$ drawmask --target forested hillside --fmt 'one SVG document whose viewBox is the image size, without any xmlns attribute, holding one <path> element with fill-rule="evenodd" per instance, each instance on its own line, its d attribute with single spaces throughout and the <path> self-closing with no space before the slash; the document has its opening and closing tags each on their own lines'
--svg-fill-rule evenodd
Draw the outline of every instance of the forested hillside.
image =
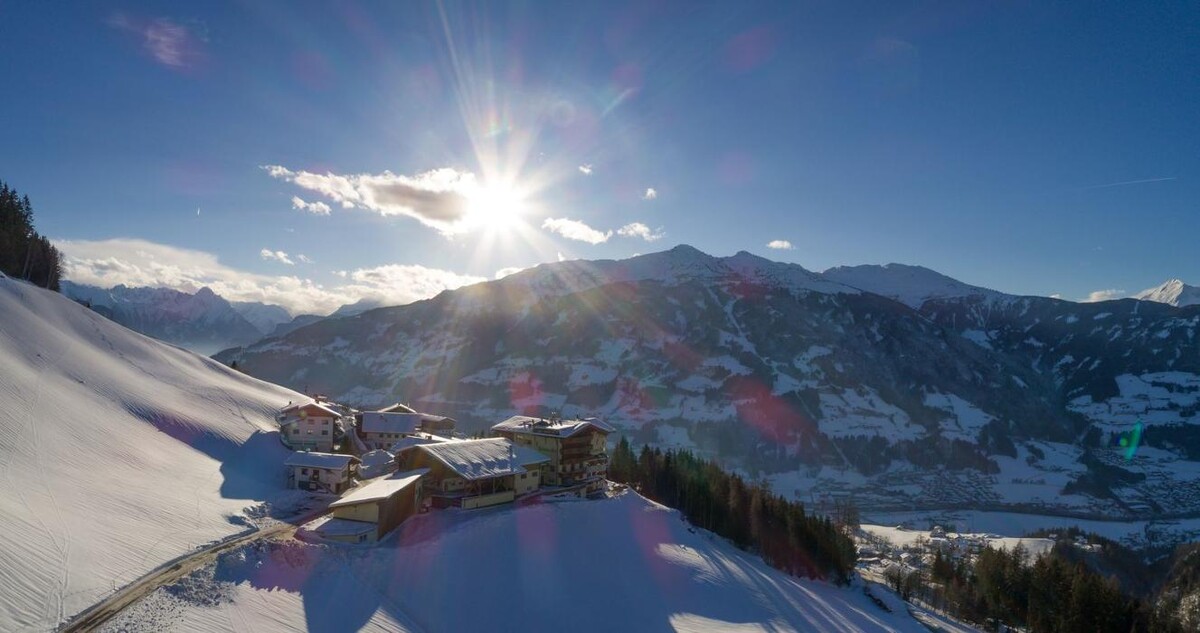
<svg viewBox="0 0 1200 633">
<path fill-rule="evenodd" d="M 58 250 L 48 240 L 34 229 L 32 203 L 27 195 L 22 195 L 0 180 L 0 271 L 9 276 L 27 280 L 39 286 L 58 291 L 62 273 L 62 259 Z"/>
</svg>

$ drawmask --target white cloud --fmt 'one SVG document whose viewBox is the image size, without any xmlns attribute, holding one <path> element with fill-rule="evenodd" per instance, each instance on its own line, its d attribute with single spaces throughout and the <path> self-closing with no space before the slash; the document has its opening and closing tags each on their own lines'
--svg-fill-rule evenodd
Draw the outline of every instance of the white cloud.
<svg viewBox="0 0 1200 633">
<path fill-rule="evenodd" d="M 1050 295 L 1049 294 L 1049 298 L 1056 299 L 1062 299 L 1063 295 L 1060 293 L 1055 293 Z"/>
<path fill-rule="evenodd" d="M 658 194 L 655 188 L 647 188 L 642 197 L 642 199 L 647 200 L 653 200 L 657 198 Z"/>
<path fill-rule="evenodd" d="M 274 261 L 288 265 L 294 265 L 294 263 L 289 257 L 287 253 L 282 251 L 272 251 L 265 248 L 260 251 L 260 256 L 263 260 Z"/>
<path fill-rule="evenodd" d="M 603 232 L 593 228 L 582 222 L 565 218 L 548 218 L 542 223 L 543 228 L 568 239 L 586 242 L 594 245 L 606 242 L 612 235 L 612 231 Z"/>
<path fill-rule="evenodd" d="M 392 264 L 364 269 L 358 269 L 350 273 L 349 277 L 353 283 L 339 290 L 344 291 L 350 290 L 359 298 L 375 298 L 380 304 L 397 305 L 431 297 L 443 291 L 485 281 L 485 278 L 458 274 L 453 272 L 416 265 L 405 265 Z"/>
<path fill-rule="evenodd" d="M 578 167 L 580 172 L 585 175 L 591 175 L 593 172 L 593 168 L 591 164 L 583 164 Z"/>
<path fill-rule="evenodd" d="M 773 240 L 767 244 L 768 248 L 780 250 L 791 250 L 795 247 L 787 240 L 780 240 L 776 239 L 778 240 Z"/>
<path fill-rule="evenodd" d="M 293 196 L 291 200 L 293 209 L 306 211 L 315 215 L 322 215 L 327 216 L 331 214 L 331 209 L 328 204 L 320 201 L 311 202 L 307 202 L 297 196 Z"/>
<path fill-rule="evenodd" d="M 106 21 L 109 26 L 129 34 L 138 40 L 144 52 L 159 63 L 173 69 L 182 69 L 195 64 L 200 58 L 200 41 L 205 39 L 202 33 L 198 36 L 186 26 L 165 18 L 150 20 L 139 19 L 121 14 L 115 14 Z"/>
<path fill-rule="evenodd" d="M 1126 291 L 1121 289 L 1104 289 L 1093 291 L 1084 299 L 1081 300 L 1084 302 L 1098 302 L 1121 298 L 1126 294 Z"/>
<path fill-rule="evenodd" d="M 466 229 L 466 221 L 469 211 L 469 195 L 478 188 L 474 174 L 450 168 L 437 169 L 411 176 L 395 174 L 387 170 L 381 174 L 340 175 L 331 173 L 320 174 L 304 171 L 294 171 L 278 165 L 267 165 L 262 167 L 272 177 L 290 182 L 302 188 L 322 195 L 346 208 L 358 208 L 376 212 L 384 216 L 401 215 L 411 217 L 445 234 L 461 233 Z"/>
<path fill-rule="evenodd" d="M 557 252 L 557 259 L 559 262 L 566 261 L 567 258 L 561 252 Z"/>
<path fill-rule="evenodd" d="M 280 305 L 293 314 L 328 314 L 340 306 L 366 299 L 384 305 L 399 305 L 431 297 L 444 290 L 478 282 L 485 279 L 427 267 L 393 265 L 349 271 L 334 271 L 334 275 L 350 281 L 334 287 L 326 287 L 309 279 L 292 276 L 263 275 L 227 267 L 210 253 L 160 244 L 138 239 L 111 239 L 99 241 L 58 240 L 53 243 L 65 254 L 65 277 L 73 282 L 109 288 L 115 285 L 165 287 L 192 293 L 206 286 L 230 301 L 255 301 Z"/>
<path fill-rule="evenodd" d="M 617 230 L 618 235 L 629 237 L 638 237 L 648 241 L 655 241 L 665 236 L 661 228 L 654 230 L 650 229 L 647 225 L 639 222 L 633 222 L 622 227 Z"/>
<path fill-rule="evenodd" d="M 313 260 L 303 254 L 298 254 L 297 258 L 301 263 L 309 264 L 313 263 Z"/>
<path fill-rule="evenodd" d="M 494 279 L 500 279 L 516 273 L 526 269 L 519 267 L 507 267 L 499 270 L 495 273 Z"/>
</svg>

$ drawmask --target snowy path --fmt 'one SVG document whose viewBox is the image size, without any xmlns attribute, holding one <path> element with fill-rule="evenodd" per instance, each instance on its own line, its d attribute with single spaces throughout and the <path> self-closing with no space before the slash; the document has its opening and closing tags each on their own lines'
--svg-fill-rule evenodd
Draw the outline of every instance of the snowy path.
<svg viewBox="0 0 1200 633">
<path fill-rule="evenodd" d="M 327 513 L 327 507 L 316 511 L 295 519 L 211 545 L 175 561 L 169 561 L 100 602 L 84 611 L 60 628 L 61 633 L 69 633 L 94 630 L 126 608 L 161 587 L 172 583 L 213 561 L 222 553 L 260 540 L 277 537 L 290 537 L 297 526 Z"/>
</svg>

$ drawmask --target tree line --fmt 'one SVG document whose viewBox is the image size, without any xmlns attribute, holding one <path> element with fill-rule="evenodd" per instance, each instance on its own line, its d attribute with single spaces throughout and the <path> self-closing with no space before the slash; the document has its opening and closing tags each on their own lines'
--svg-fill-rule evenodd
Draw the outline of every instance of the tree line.
<svg viewBox="0 0 1200 633">
<path fill-rule="evenodd" d="M 652 449 L 645 445 L 636 456 L 627 439 L 622 437 L 610 459 L 609 480 L 627 484 L 648 498 L 679 510 L 690 523 L 728 539 L 740 548 L 758 552 L 767 564 L 793 575 L 825 579 L 840 583 L 848 581 L 856 561 L 856 548 L 848 533 L 848 526 L 837 526 L 829 518 L 806 514 L 803 504 L 774 495 L 764 483 L 749 484 L 740 476 L 726 472 L 714 462 L 696 457 L 689 451 Z"/>
<path fill-rule="evenodd" d="M 926 570 L 907 570 L 895 565 L 885 573 L 885 580 L 905 600 L 918 599 L 961 620 L 998 630 L 1001 624 L 1031 632 L 1100 633 L 1159 632 L 1172 633 L 1185 631 L 1172 615 L 1156 609 L 1151 602 L 1125 594 L 1114 578 L 1100 575 L 1081 561 L 1069 561 L 1057 549 L 1030 560 L 1027 550 L 1019 546 L 1010 550 L 986 548 L 970 563 L 963 559 L 955 561 L 937 551 Z"/>
<path fill-rule="evenodd" d="M 0 180 L 0 272 L 12 277 L 24 279 L 39 286 L 58 291 L 62 273 L 62 256 L 49 240 L 34 229 L 32 205 L 27 195 L 23 196 Z"/>
</svg>

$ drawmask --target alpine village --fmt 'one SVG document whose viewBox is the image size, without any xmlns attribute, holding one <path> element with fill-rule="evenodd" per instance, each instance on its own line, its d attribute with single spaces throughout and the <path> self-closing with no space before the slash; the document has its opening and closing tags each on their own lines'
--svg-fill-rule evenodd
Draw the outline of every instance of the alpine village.
<svg viewBox="0 0 1200 633">
<path fill-rule="evenodd" d="M 467 510 L 540 499 L 583 499 L 607 494 L 607 439 L 614 428 L 597 419 L 565 420 L 556 415 L 545 418 L 514 416 L 491 427 L 489 437 L 470 439 L 455 430 L 455 419 L 415 411 L 400 403 L 375 411 L 357 411 L 318 395 L 308 402 L 290 403 L 277 414 L 282 442 L 294 451 L 285 462 L 288 487 L 338 497 L 329 504 L 330 512 L 302 526 L 297 535 L 307 540 L 348 543 L 376 543 L 414 514 L 452 508 Z"/>
</svg>

